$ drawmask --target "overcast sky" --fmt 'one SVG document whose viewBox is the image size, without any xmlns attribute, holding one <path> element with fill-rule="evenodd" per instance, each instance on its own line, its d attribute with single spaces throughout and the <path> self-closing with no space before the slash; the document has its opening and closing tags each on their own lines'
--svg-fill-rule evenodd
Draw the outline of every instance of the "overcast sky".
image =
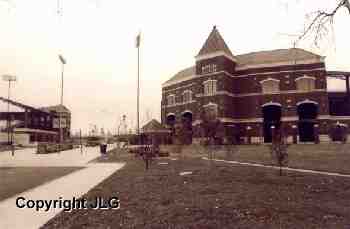
<svg viewBox="0 0 350 229">
<path fill-rule="evenodd" d="M 0 74 L 17 74 L 18 80 L 12 88 L 12 99 L 37 107 L 56 105 L 60 100 L 60 64 L 57 56 L 60 52 L 67 60 L 65 71 L 64 104 L 72 111 L 72 129 L 73 133 L 81 127 L 85 133 L 91 123 L 115 132 L 121 115 L 126 114 L 129 125 L 136 126 L 137 50 L 135 46 L 135 38 L 138 32 L 142 31 L 141 56 L 141 123 L 145 122 L 148 115 L 160 120 L 161 84 L 178 71 L 194 64 L 194 58 L 215 24 L 234 55 L 255 51 L 285 48 L 290 48 L 294 38 L 284 34 L 297 34 L 303 30 L 306 13 L 334 5 L 336 0 L 281 0 L 225 1 L 221 0 L 209 1 L 180 0 L 176 1 L 155 0 L 151 1 L 79 0 L 59 0 L 62 10 L 60 16 L 57 12 L 57 0 L 0 0 Z M 329 40 L 323 43 L 321 49 L 314 48 L 306 41 L 299 46 L 326 56 L 327 70 L 337 70 L 350 71 L 350 35 L 349 31 L 350 17 L 344 9 L 335 19 L 334 36 L 330 36 Z M 3 81 L 0 85 L 0 96 L 7 97 L 7 84 Z M 330 82 L 329 89 L 341 89 L 338 83 Z"/>
</svg>

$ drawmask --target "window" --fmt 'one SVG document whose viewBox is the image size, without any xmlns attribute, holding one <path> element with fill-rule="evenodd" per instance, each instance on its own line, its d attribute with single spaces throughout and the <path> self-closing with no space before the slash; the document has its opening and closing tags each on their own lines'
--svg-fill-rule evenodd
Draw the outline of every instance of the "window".
<svg viewBox="0 0 350 229">
<path fill-rule="evenodd" d="M 204 85 L 204 95 L 214 95 L 216 93 L 217 89 L 217 84 L 216 86 L 217 81 L 215 80 L 208 80 L 203 83 Z"/>
<path fill-rule="evenodd" d="M 305 74 L 305 76 L 297 78 L 295 81 L 296 81 L 297 90 L 302 91 L 313 91 L 315 88 L 315 79 L 314 77 L 306 76 Z"/>
<path fill-rule="evenodd" d="M 192 91 L 188 90 L 186 90 L 185 92 L 184 90 L 183 97 L 183 101 L 184 103 L 188 103 L 192 101 Z"/>
<path fill-rule="evenodd" d="M 280 91 L 279 86 L 279 80 L 270 78 L 266 79 L 260 82 L 262 86 L 262 91 L 265 95 L 266 92 L 266 94 L 271 93 L 275 93 Z"/>
<path fill-rule="evenodd" d="M 202 74 L 206 74 L 214 72 L 218 71 L 217 70 L 217 66 L 214 64 L 210 64 L 202 66 Z"/>
<path fill-rule="evenodd" d="M 204 114 L 206 119 L 211 120 L 215 119 L 218 115 L 218 105 L 214 103 L 209 102 L 208 104 L 203 106 L 204 108 L 205 113 Z"/>
<path fill-rule="evenodd" d="M 170 95 L 168 96 L 167 97 L 167 101 L 168 103 L 166 104 L 170 105 L 174 105 L 175 103 L 175 95 Z"/>
</svg>

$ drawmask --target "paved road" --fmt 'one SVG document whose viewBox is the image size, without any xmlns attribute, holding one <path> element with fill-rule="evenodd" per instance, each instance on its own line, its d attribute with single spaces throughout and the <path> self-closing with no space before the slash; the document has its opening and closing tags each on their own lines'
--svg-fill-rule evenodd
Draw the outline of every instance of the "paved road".
<svg viewBox="0 0 350 229">
<path fill-rule="evenodd" d="M 63 209 L 53 208 L 46 212 L 42 210 L 39 212 L 32 208 L 17 208 L 16 203 L 17 197 L 23 197 L 27 200 L 59 200 L 60 196 L 64 200 L 71 200 L 73 197 L 78 198 L 119 169 L 123 167 L 125 163 L 87 163 L 100 155 L 98 147 L 84 149 L 84 153 L 80 154 L 80 149 L 76 149 L 55 154 L 37 155 L 34 149 L 27 149 L 16 152 L 15 157 L 10 156 L 9 152 L 0 154 L 0 167 L 33 166 L 84 166 L 85 168 L 51 181 L 10 198 L 4 200 L 0 202 L 0 228 L 3 229 L 31 229 L 38 228 L 61 211 Z"/>
</svg>

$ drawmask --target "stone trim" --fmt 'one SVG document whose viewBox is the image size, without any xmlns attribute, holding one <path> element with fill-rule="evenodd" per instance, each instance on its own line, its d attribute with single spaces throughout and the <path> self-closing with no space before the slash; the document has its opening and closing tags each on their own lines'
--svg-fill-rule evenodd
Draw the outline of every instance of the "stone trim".
<svg viewBox="0 0 350 229">
<path fill-rule="evenodd" d="M 338 116 L 330 115 L 330 119 L 335 120 L 350 120 L 350 116 Z"/>
<path fill-rule="evenodd" d="M 261 106 L 261 107 L 270 106 L 271 105 L 283 107 L 282 106 L 280 103 L 274 102 L 271 101 L 271 102 L 266 103 L 262 105 Z"/>
<path fill-rule="evenodd" d="M 238 78 L 249 77 L 263 75 L 267 75 L 283 73 L 287 73 L 304 72 L 311 72 L 316 71 L 327 70 L 324 68 L 315 68 L 311 69 L 297 70 L 292 70 L 276 71 L 267 72 L 255 73 L 248 74 L 242 75 L 241 75 L 232 76 Z M 227 74 L 229 74 L 228 72 Z"/>
<path fill-rule="evenodd" d="M 322 58 L 312 58 L 299 61 L 295 61 L 295 60 L 279 62 L 269 63 L 256 64 L 242 65 L 237 67 L 236 69 L 239 70 L 245 70 L 255 68 L 275 67 L 281 66 L 298 65 L 309 64 L 324 63 L 324 58 L 320 57 Z"/>
<path fill-rule="evenodd" d="M 190 87 L 196 84 L 193 83 L 192 83 L 182 86 L 172 89 L 167 90 L 163 90 L 162 93 L 165 93 L 178 90 L 184 88 Z"/>
<path fill-rule="evenodd" d="M 195 58 L 196 61 L 199 61 L 212 58 L 216 57 L 223 56 L 236 63 L 237 63 L 237 59 L 236 58 L 226 54 L 224 51 L 217 51 L 212 53 L 201 55 L 197 55 Z"/>
<path fill-rule="evenodd" d="M 317 79 L 315 77 L 304 75 L 304 76 L 296 78 L 295 81 L 298 81 L 304 79 L 310 79 L 315 81 Z"/>
<path fill-rule="evenodd" d="M 307 99 L 305 99 L 305 100 L 297 102 L 296 105 L 298 106 L 305 103 L 312 103 L 316 105 L 320 105 L 319 104 L 318 102 Z"/>
<path fill-rule="evenodd" d="M 162 108 L 169 108 L 179 106 L 188 104 L 193 103 L 197 102 L 195 101 L 197 100 L 192 100 L 190 101 L 185 103 L 185 102 L 180 103 L 176 103 L 172 105 L 163 105 Z"/>
<path fill-rule="evenodd" d="M 263 122 L 263 118 L 254 118 L 240 119 L 236 119 L 225 117 L 221 117 L 223 118 L 217 118 L 221 121 L 225 123 L 261 123 Z M 285 117 L 281 117 L 281 121 L 284 122 L 295 121 L 299 121 L 299 116 L 283 116 Z M 326 120 L 330 119 L 329 115 L 320 115 L 315 119 L 318 120 L 322 120 L 326 119 Z M 196 125 L 201 123 L 201 120 L 195 120 L 192 124 L 192 125 Z M 349 115 L 348 120 L 350 120 L 350 116 Z"/>
<path fill-rule="evenodd" d="M 325 89 L 314 89 L 314 90 L 306 92 L 305 91 L 293 90 L 288 90 L 276 92 L 268 93 L 248 93 L 236 94 L 225 91 L 224 90 L 218 91 L 212 95 L 204 95 L 203 93 L 199 93 L 195 95 L 195 96 L 199 98 L 201 97 L 205 97 L 219 95 L 225 95 L 238 98 L 243 97 L 256 96 L 260 96 L 278 94 L 300 94 L 318 92 L 327 92 L 327 90 Z"/>
<path fill-rule="evenodd" d="M 176 116 L 175 113 L 168 113 L 166 116 L 166 118 L 170 116 Z"/>
<path fill-rule="evenodd" d="M 193 112 L 189 110 L 184 110 L 186 111 L 181 112 L 181 116 L 182 115 L 186 113 L 190 113 L 193 114 Z"/>
<path fill-rule="evenodd" d="M 215 107 L 219 106 L 215 103 L 210 102 L 207 104 L 202 106 L 204 107 L 213 106 L 217 106 Z"/>
<path fill-rule="evenodd" d="M 280 81 L 280 80 L 272 78 L 268 77 L 270 78 L 265 79 L 261 81 L 260 80 L 260 84 L 264 84 L 266 82 L 270 81 L 274 81 L 279 83 Z"/>
<path fill-rule="evenodd" d="M 195 78 L 199 78 L 204 77 L 211 75 L 214 75 L 222 73 L 233 78 L 240 78 L 247 77 L 258 76 L 263 75 L 261 76 L 267 75 L 285 73 L 305 72 L 309 72 L 327 70 L 324 68 L 312 68 L 314 69 L 295 70 L 276 71 L 264 72 L 258 73 L 254 73 L 242 75 L 233 75 L 229 73 L 226 71 L 220 71 L 212 73 L 199 75 L 193 75 L 176 80 L 166 83 L 166 82 L 162 84 L 162 88 L 168 87 L 179 83 L 191 80 Z M 171 90 L 177 90 L 175 89 L 168 89 Z"/>
</svg>

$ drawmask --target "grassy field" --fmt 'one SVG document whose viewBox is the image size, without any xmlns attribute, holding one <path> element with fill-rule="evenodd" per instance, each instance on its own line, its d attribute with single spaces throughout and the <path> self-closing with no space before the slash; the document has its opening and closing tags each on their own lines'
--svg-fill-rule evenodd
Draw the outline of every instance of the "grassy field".
<svg viewBox="0 0 350 229">
<path fill-rule="evenodd" d="M 316 229 L 327 228 L 350 228 L 350 179 L 334 177 L 289 172 L 284 176 L 278 176 L 277 171 L 269 169 L 234 165 L 224 163 L 204 161 L 198 158 L 189 158 L 176 160 L 166 159 L 158 159 L 153 162 L 150 169 L 146 172 L 143 161 L 135 158 L 131 155 L 118 153 L 117 156 L 111 156 L 107 159 L 100 160 L 101 162 L 126 161 L 126 166 L 102 182 L 86 194 L 85 198 L 90 199 L 98 196 L 107 198 L 115 195 L 119 197 L 121 206 L 119 210 L 77 210 L 61 213 L 41 228 L 167 228 L 260 228 L 299 228 Z M 180 176 L 179 172 L 192 171 L 190 175 Z M 169 163 L 164 165 L 158 162 Z"/>
<path fill-rule="evenodd" d="M 350 144 L 332 144 L 330 145 L 323 144 L 319 145 L 292 145 L 288 147 L 289 161 L 288 166 L 295 168 L 310 169 L 322 171 L 342 173 L 345 174 L 350 174 Z M 264 145 L 262 146 L 238 146 L 236 150 L 228 152 L 221 150 L 214 153 L 214 158 L 220 159 L 240 161 L 241 162 L 246 162 L 259 163 L 267 165 L 274 165 L 275 163 L 271 156 L 269 146 Z M 207 154 L 198 154 L 198 155 L 207 156 Z"/>
<path fill-rule="evenodd" d="M 5 199 L 16 195 L 29 189 L 33 188 L 51 180 L 55 179 L 68 174 L 81 168 L 73 167 L 0 167 L 0 201 Z"/>
</svg>

